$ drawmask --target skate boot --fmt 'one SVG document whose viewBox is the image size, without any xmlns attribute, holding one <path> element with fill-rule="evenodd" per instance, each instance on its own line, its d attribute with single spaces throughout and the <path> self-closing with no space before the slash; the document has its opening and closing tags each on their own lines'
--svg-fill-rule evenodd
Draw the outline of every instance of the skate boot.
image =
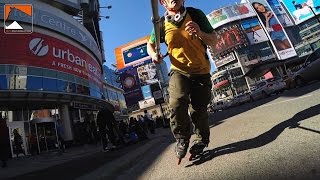
<svg viewBox="0 0 320 180">
<path fill-rule="evenodd" d="M 197 140 L 193 141 L 193 144 L 189 151 L 190 154 L 189 161 L 193 160 L 195 158 L 202 153 L 204 148 L 208 146 L 209 145 L 205 143 L 200 140 Z"/>
<path fill-rule="evenodd" d="M 180 164 L 182 159 L 186 156 L 188 147 L 189 147 L 189 141 L 188 141 L 184 139 L 178 139 L 177 143 L 175 148 L 176 156 L 178 159 L 178 165 Z"/>
</svg>

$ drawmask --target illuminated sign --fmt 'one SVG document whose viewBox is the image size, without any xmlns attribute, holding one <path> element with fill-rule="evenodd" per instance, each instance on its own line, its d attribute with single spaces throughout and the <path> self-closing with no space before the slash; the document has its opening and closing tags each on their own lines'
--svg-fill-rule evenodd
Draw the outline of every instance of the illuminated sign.
<svg viewBox="0 0 320 180">
<path fill-rule="evenodd" d="M 26 35 L 25 34 L 7 35 L 2 32 L 0 35 L 1 43 L 5 44 L 5 46 L 1 47 L 1 50 L 7 53 L 0 53 L 0 64 L 10 64 L 17 65 L 32 66 L 46 68 L 60 71 L 72 74 L 89 80 L 95 83 L 101 87 L 102 85 L 101 79 L 102 75 L 99 63 L 92 57 L 86 53 L 82 50 L 72 45 L 58 39 L 42 34 L 38 33 L 34 33 Z"/>
<path fill-rule="evenodd" d="M 147 36 L 137 40 L 116 48 L 115 51 L 117 66 L 117 70 L 122 70 L 126 68 L 133 67 L 138 64 L 142 64 L 146 61 L 151 59 L 147 52 L 147 43 L 149 39 L 149 36 Z"/>
</svg>

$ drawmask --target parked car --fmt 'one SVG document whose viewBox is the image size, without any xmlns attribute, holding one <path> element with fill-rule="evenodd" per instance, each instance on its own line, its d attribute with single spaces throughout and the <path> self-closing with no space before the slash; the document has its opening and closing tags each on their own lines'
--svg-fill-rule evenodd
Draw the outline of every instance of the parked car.
<svg viewBox="0 0 320 180">
<path fill-rule="evenodd" d="M 245 92 L 245 93 L 240 94 L 236 96 L 233 100 L 232 106 L 234 106 L 241 105 L 250 101 L 250 94 L 249 92 Z"/>
<path fill-rule="evenodd" d="M 295 82 L 297 86 L 301 86 L 307 83 L 308 82 L 315 80 L 320 80 L 320 48 L 319 48 L 308 56 L 302 67 L 295 73 Z"/>
<path fill-rule="evenodd" d="M 265 80 L 260 81 L 257 85 L 256 88 L 256 89 L 253 90 L 250 95 L 250 100 L 253 101 L 259 99 L 265 98 L 270 95 L 273 91 L 273 89 L 269 87 L 272 85 L 267 81 Z"/>
<path fill-rule="evenodd" d="M 276 93 L 284 91 L 286 88 L 287 90 L 287 86 L 285 81 L 280 77 L 275 76 L 275 77 L 265 80 L 269 83 L 270 90 L 271 88 L 271 93 Z"/>
</svg>

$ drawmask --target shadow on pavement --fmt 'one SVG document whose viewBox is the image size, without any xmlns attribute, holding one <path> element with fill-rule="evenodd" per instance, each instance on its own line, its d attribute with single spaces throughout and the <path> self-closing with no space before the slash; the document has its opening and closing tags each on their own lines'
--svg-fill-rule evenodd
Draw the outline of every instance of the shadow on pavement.
<svg viewBox="0 0 320 180">
<path fill-rule="evenodd" d="M 265 145 L 272 142 L 273 141 L 287 128 L 294 128 L 299 127 L 299 122 L 320 114 L 320 104 L 318 104 L 295 114 L 293 117 L 273 127 L 273 128 L 266 132 L 254 138 L 233 143 L 210 150 L 205 151 L 201 157 L 201 158 L 196 160 L 191 164 L 185 167 L 188 167 L 201 164 L 214 158 L 222 155 L 229 154 L 250 149 L 257 148 Z"/>
</svg>

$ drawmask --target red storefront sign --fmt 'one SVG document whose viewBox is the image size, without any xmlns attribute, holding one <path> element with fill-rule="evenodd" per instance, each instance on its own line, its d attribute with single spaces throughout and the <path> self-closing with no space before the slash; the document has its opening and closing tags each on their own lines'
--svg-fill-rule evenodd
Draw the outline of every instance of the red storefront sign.
<svg viewBox="0 0 320 180">
<path fill-rule="evenodd" d="M 8 64 L 30 66 L 46 68 L 50 69 L 64 72 L 72 74 L 86 79 L 95 82 L 97 85 L 102 86 L 101 77 L 102 75 L 100 66 L 96 60 L 86 53 L 78 48 L 61 40 L 42 34 L 33 32 L 32 34 L 4 34 L 2 28 L 0 28 L 0 41 L 1 39 L 0 48 L 1 51 L 0 56 L 0 64 Z"/>
<path fill-rule="evenodd" d="M 228 80 L 225 80 L 221 81 L 214 85 L 214 88 L 217 89 L 223 87 L 225 85 L 229 84 L 229 81 Z"/>
</svg>

